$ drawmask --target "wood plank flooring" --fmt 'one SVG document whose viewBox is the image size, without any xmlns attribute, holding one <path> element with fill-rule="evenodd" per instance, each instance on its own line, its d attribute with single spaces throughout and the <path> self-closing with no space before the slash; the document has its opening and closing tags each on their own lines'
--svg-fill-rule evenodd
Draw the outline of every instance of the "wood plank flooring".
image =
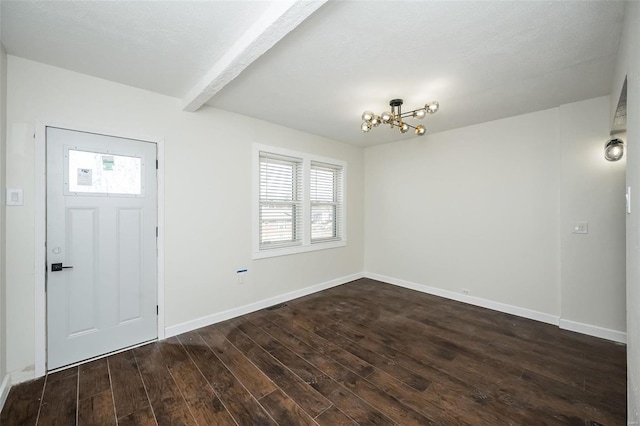
<svg viewBox="0 0 640 426">
<path fill-rule="evenodd" d="M 561 330 L 556 327 L 412 291 L 371 280 L 361 279 L 323 292 L 68 369 L 12 388 L 0 417 L 2 426 L 25 425 L 472 425 L 624 425 L 626 420 L 626 346 Z"/>
</svg>

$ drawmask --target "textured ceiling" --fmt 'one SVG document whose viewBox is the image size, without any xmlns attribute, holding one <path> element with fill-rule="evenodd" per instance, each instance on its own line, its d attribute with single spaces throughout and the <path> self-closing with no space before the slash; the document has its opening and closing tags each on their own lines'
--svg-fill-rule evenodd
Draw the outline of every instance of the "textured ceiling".
<svg viewBox="0 0 640 426">
<path fill-rule="evenodd" d="M 609 1 L 394 1 L 330 1 L 306 18 L 302 16 L 275 45 L 256 59 L 254 55 L 240 74 L 228 82 L 208 101 L 209 105 L 327 137 L 364 146 L 414 137 L 380 127 L 364 135 L 359 129 L 362 110 L 369 109 L 379 113 L 387 109 L 390 98 L 405 98 L 405 109 L 422 106 L 426 101 L 440 100 L 441 111 L 423 121 L 431 133 L 548 108 L 609 93 L 624 13 L 624 2 Z M 210 74 L 221 58 L 238 48 L 237 42 L 274 2 L 156 2 L 43 2 L 1 1 L 2 41 L 8 53 L 180 98 L 184 101 L 190 90 Z M 278 24 L 292 20 L 285 16 Z"/>
<path fill-rule="evenodd" d="M 176 97 L 182 97 L 268 7 L 270 2 L 258 1 L 3 1 L 1 3 L 1 39 L 8 53 L 52 65 Z"/>
</svg>

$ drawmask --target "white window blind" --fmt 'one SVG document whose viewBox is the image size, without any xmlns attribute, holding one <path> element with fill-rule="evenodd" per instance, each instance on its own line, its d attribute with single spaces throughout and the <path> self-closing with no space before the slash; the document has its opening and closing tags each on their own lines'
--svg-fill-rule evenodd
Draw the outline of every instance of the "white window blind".
<svg viewBox="0 0 640 426">
<path fill-rule="evenodd" d="M 275 248 L 299 245 L 302 241 L 302 159 L 269 153 L 260 152 L 259 185 L 259 244 L 261 249 Z"/>
<path fill-rule="evenodd" d="M 310 200 L 311 206 L 310 210 L 311 220 L 311 242 L 318 242 L 341 239 L 342 235 L 341 227 L 342 209 L 342 167 L 335 165 L 311 161 L 310 172 Z"/>
</svg>

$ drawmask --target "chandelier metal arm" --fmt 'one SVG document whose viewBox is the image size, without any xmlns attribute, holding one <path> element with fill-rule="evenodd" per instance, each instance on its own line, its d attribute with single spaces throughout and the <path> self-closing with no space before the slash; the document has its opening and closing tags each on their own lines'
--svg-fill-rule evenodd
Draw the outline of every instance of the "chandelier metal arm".
<svg viewBox="0 0 640 426">
<path fill-rule="evenodd" d="M 398 116 L 401 118 L 415 117 L 415 113 L 421 109 L 417 109 L 419 110 L 408 111 L 410 112 L 404 112 L 400 115 Z"/>
<path fill-rule="evenodd" d="M 417 127 L 403 121 L 402 124 L 406 124 L 409 127 L 415 130 L 416 128 Z"/>
<path fill-rule="evenodd" d="M 396 121 L 388 123 L 389 125 L 390 123 L 391 128 L 403 126 L 401 125 L 404 124 L 411 128 L 415 130 L 417 127 L 403 121 L 397 121 L 396 119 Z"/>
</svg>

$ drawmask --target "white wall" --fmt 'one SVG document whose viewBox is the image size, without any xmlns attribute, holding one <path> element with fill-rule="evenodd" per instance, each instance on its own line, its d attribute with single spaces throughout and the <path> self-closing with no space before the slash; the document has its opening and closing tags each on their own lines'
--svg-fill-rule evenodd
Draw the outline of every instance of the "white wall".
<svg viewBox="0 0 640 426">
<path fill-rule="evenodd" d="M 561 246 L 561 326 L 588 324 L 611 330 L 626 331 L 625 298 L 626 287 L 625 276 L 625 157 L 617 162 L 608 162 L 603 158 L 605 142 L 609 139 L 609 96 L 561 106 L 559 140 L 561 159 L 561 226 L 560 230 Z M 573 228 L 576 222 L 588 222 L 588 234 L 573 234 Z"/>
<path fill-rule="evenodd" d="M 553 315 L 559 315 L 559 184 L 558 109 L 552 109 L 394 143 L 365 149 L 365 234 L 365 271 L 371 272 L 461 294 L 463 287 L 471 291 L 469 295 Z"/>
<path fill-rule="evenodd" d="M 610 164 L 603 159 L 603 145 L 608 136 L 608 96 L 560 107 L 395 143 L 365 149 L 365 268 L 367 272 L 454 295 L 466 290 L 486 305 L 498 303 L 502 309 L 557 323 L 562 317 L 565 326 L 586 326 L 591 332 L 602 327 L 610 338 L 624 337 L 624 265 L 623 182 L 624 164 Z M 573 236 L 567 226 L 574 220 L 589 221 L 591 232 L 586 236 Z"/>
<path fill-rule="evenodd" d="M 15 57 L 8 56 L 8 102 L 7 179 L 9 185 L 24 188 L 25 206 L 7 211 L 7 280 L 8 347 L 7 362 L 9 371 L 29 373 L 33 371 L 34 357 L 34 129 L 37 120 L 46 123 L 59 123 L 102 131 L 162 137 L 165 142 L 165 279 L 166 327 L 175 327 L 196 319 L 357 273 L 363 271 L 363 149 L 242 116 L 206 107 L 195 113 L 180 112 L 178 100 Z M 348 247 L 251 261 L 251 213 L 252 145 L 255 141 L 342 160 L 348 162 L 347 191 Z M 237 286 L 235 270 L 248 268 L 247 284 Z"/>
<path fill-rule="evenodd" d="M 627 357 L 628 379 L 628 425 L 640 425 L 640 4 L 636 2 L 628 2 L 626 6 L 625 19 L 612 90 L 612 117 L 625 76 L 627 77 L 627 172 L 626 181 L 632 192 L 632 212 L 627 217 L 627 238 L 626 242 L 627 256 L 626 278 L 627 282 Z"/>
<path fill-rule="evenodd" d="M 5 201 L 5 170 L 6 148 L 6 109 L 7 57 L 1 42 L 0 45 L 0 410 L 3 405 L 6 394 L 3 384 L 7 387 L 8 381 L 6 362 L 6 329 L 5 306 L 6 302 L 5 259 L 5 249 L 6 245 L 5 232 L 5 214 L 6 210 Z"/>
</svg>

